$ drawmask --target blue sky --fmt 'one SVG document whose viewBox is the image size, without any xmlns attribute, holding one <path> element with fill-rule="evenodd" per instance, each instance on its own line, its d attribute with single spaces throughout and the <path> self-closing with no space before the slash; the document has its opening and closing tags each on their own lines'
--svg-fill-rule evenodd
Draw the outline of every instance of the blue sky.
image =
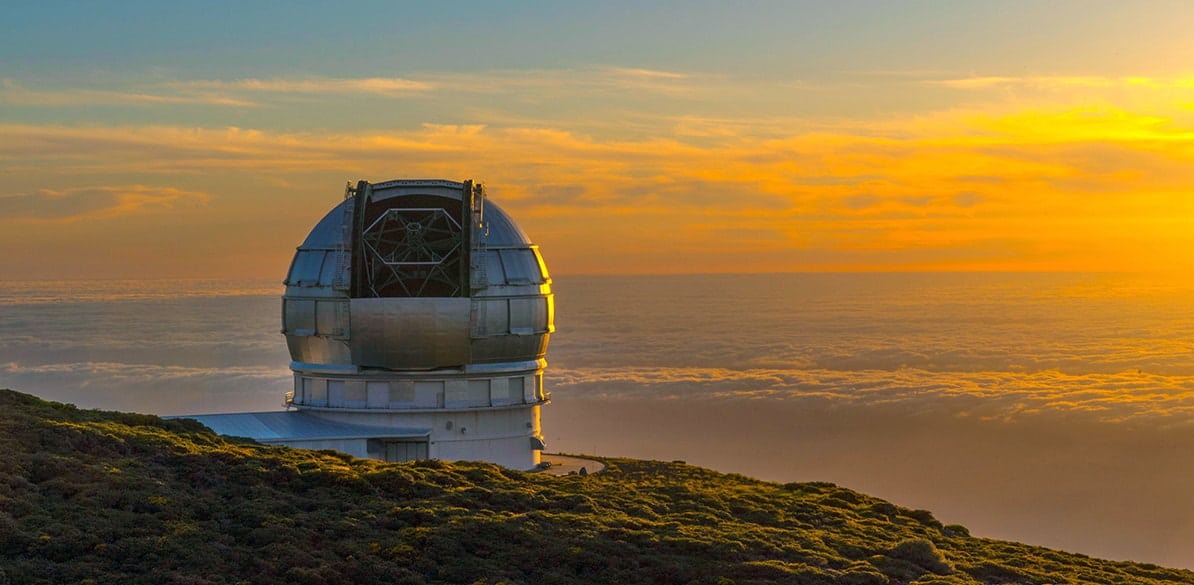
<svg viewBox="0 0 1194 585">
<path fill-rule="evenodd" d="M 709 70 L 762 75 L 817 75 L 854 71 L 901 71 L 912 65 L 961 73 L 972 67 L 1009 75 L 1024 73 L 1075 73 L 1074 69 L 1129 70 L 1159 66 L 1157 51 L 1171 52 L 1162 62 L 1189 56 L 1190 47 L 1181 38 L 1193 8 L 1182 2 L 838 2 L 612 2 L 590 3 L 548 2 L 346 2 L 124 2 L 112 3 L 80 2 L 24 3 L 7 8 L 0 45 L 10 75 L 79 75 L 137 71 L 151 75 L 158 67 L 197 75 L 242 76 L 312 74 L 363 76 L 381 73 L 571 67 L 598 64 L 695 71 Z"/>
</svg>

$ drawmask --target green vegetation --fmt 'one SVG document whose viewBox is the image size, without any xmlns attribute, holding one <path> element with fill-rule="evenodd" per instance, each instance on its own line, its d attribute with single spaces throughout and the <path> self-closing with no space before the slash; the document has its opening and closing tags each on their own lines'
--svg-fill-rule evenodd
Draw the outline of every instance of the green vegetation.
<svg viewBox="0 0 1194 585">
<path fill-rule="evenodd" d="M 1194 583 L 1194 572 L 1102 560 L 1013 543 L 971 537 L 963 526 L 944 526 L 924 510 L 910 510 L 826 483 L 769 483 L 680 464 L 612 459 L 606 473 L 559 478 L 513 471 L 486 464 L 427 461 L 402 465 L 359 460 L 331 452 L 289 450 L 219 437 L 195 422 L 142 415 L 82 410 L 9 391 L 0 392 L 0 583 L 171 583 L 181 585 L 216 583 L 485 583 L 693 583 L 708 584 L 789 583 L 892 584 Z"/>
</svg>

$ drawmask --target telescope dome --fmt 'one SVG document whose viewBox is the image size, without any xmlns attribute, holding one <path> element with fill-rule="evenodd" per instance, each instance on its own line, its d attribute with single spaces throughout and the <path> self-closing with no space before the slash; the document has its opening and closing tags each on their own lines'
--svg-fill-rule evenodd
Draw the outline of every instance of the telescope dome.
<svg viewBox="0 0 1194 585">
<path fill-rule="evenodd" d="M 554 326 L 554 305 L 550 278 L 537 246 L 507 213 L 487 199 L 480 184 L 440 180 L 397 180 L 378 183 L 360 182 L 318 222 L 297 250 L 284 283 L 282 322 L 295 376 L 295 390 L 287 396 L 287 405 L 337 423 L 427 428 L 425 442 L 385 458 L 481 459 L 525 469 L 536 464 L 541 447 L 538 406 L 549 401 L 541 383 L 548 341 Z"/>
</svg>

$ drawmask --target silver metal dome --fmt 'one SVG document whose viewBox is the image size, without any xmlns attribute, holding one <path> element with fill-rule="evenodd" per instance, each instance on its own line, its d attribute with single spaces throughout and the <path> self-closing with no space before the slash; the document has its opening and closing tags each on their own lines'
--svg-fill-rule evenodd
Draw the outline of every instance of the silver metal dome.
<svg viewBox="0 0 1194 585">
<path fill-rule="evenodd" d="M 345 200 L 330 211 L 299 246 L 284 284 L 283 323 L 297 385 L 287 404 L 307 409 L 400 410 L 431 408 L 489 408 L 546 402 L 541 376 L 550 333 L 554 330 L 554 309 L 549 276 L 536 245 L 501 208 L 485 199 L 483 189 L 470 181 L 402 180 L 373 184 L 361 182 L 347 190 Z"/>
</svg>

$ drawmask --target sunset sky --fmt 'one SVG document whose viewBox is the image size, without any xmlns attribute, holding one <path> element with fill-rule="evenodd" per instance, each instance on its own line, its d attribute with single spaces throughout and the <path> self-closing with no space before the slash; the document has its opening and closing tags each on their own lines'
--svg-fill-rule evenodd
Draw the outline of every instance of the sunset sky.
<svg viewBox="0 0 1194 585">
<path fill-rule="evenodd" d="M 594 2 L 444 3 L 136 2 L 18 2 L 0 20 L 0 279 L 190 277 L 282 278 L 296 244 L 340 197 L 346 181 L 420 177 L 480 180 L 541 247 L 556 274 L 842 270 L 960 270 L 1191 271 L 1194 259 L 1194 3 L 1185 2 Z"/>
</svg>

